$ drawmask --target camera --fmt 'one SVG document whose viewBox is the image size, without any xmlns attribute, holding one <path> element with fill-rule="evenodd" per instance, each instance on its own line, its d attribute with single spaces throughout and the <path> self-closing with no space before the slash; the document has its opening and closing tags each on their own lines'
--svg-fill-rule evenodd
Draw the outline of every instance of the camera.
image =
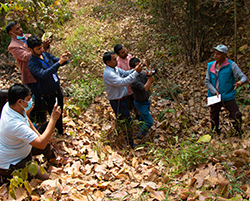
<svg viewBox="0 0 250 201">
<path fill-rule="evenodd" d="M 156 74 L 157 72 L 157 68 L 156 68 L 150 72 L 152 72 L 152 75 L 146 75 L 149 77 Z M 149 73 L 148 69 L 147 72 Z"/>
</svg>

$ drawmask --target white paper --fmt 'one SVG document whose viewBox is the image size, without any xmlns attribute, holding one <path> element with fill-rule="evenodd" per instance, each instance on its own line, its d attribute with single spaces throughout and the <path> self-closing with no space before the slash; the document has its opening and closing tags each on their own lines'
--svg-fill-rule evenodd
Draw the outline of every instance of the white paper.
<svg viewBox="0 0 250 201">
<path fill-rule="evenodd" d="M 216 103 L 221 102 L 221 94 L 219 94 L 217 98 L 217 95 L 210 97 L 207 98 L 207 104 L 208 106 Z"/>
</svg>

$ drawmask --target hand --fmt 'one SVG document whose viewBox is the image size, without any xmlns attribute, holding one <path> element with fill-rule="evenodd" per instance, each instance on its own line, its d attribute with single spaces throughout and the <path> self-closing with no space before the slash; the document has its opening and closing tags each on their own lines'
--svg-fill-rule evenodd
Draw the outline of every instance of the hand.
<svg viewBox="0 0 250 201">
<path fill-rule="evenodd" d="M 45 51 L 47 50 L 49 45 L 53 40 L 53 38 L 48 38 L 48 37 L 44 39 L 43 43 L 43 47 Z"/>
<path fill-rule="evenodd" d="M 26 114 L 29 118 L 31 112 L 33 109 L 35 104 L 34 103 L 33 101 L 32 107 L 28 110 L 27 109 Z"/>
<path fill-rule="evenodd" d="M 68 61 L 68 53 L 63 53 L 60 58 L 58 62 L 59 62 L 60 66 L 61 65 L 65 62 Z"/>
<path fill-rule="evenodd" d="M 217 98 L 219 98 L 219 92 L 216 92 Z"/>
<path fill-rule="evenodd" d="M 57 104 L 55 104 L 51 114 L 51 119 L 54 119 L 52 120 L 57 121 L 59 118 L 61 114 L 61 110 L 60 106 L 57 106 Z"/>
<path fill-rule="evenodd" d="M 135 72 L 136 70 L 138 74 L 140 74 L 142 70 L 143 64 L 139 64 L 134 68 Z"/>
<path fill-rule="evenodd" d="M 237 83 L 233 86 L 235 86 L 234 90 L 235 90 L 240 86 L 242 86 L 243 82 L 241 81 L 237 81 L 239 82 L 235 82 Z"/>
<path fill-rule="evenodd" d="M 71 55 L 71 53 L 67 50 L 63 53 L 67 54 L 68 59 Z"/>
</svg>

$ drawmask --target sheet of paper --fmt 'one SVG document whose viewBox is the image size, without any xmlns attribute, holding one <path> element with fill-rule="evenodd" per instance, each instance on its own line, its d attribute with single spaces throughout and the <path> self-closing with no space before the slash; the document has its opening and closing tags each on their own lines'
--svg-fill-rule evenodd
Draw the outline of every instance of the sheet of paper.
<svg viewBox="0 0 250 201">
<path fill-rule="evenodd" d="M 219 94 L 218 98 L 217 95 L 210 97 L 207 98 L 207 105 L 211 105 L 216 103 L 221 102 L 221 94 Z"/>
</svg>

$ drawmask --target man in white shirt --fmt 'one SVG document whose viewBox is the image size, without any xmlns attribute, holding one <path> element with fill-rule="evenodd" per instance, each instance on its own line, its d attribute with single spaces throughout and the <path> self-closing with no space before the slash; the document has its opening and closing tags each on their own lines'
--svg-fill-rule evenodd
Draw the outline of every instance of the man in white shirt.
<svg viewBox="0 0 250 201">
<path fill-rule="evenodd" d="M 42 154 L 49 160 L 55 157 L 53 152 L 49 143 L 57 120 L 61 113 L 61 109 L 59 106 L 55 105 L 51 115 L 51 118 L 44 132 L 41 135 L 35 128 L 26 114 L 26 111 L 29 111 L 32 106 L 33 102 L 29 88 L 21 84 L 15 84 L 11 86 L 8 92 L 8 102 L 4 105 L 0 121 L 0 175 L 6 178 L 10 178 L 12 171 L 25 167 L 26 163 L 32 159 L 32 155 Z M 38 165 L 38 171 L 36 177 L 42 180 L 48 179 L 49 176 L 47 172 L 42 174 Z"/>
</svg>

